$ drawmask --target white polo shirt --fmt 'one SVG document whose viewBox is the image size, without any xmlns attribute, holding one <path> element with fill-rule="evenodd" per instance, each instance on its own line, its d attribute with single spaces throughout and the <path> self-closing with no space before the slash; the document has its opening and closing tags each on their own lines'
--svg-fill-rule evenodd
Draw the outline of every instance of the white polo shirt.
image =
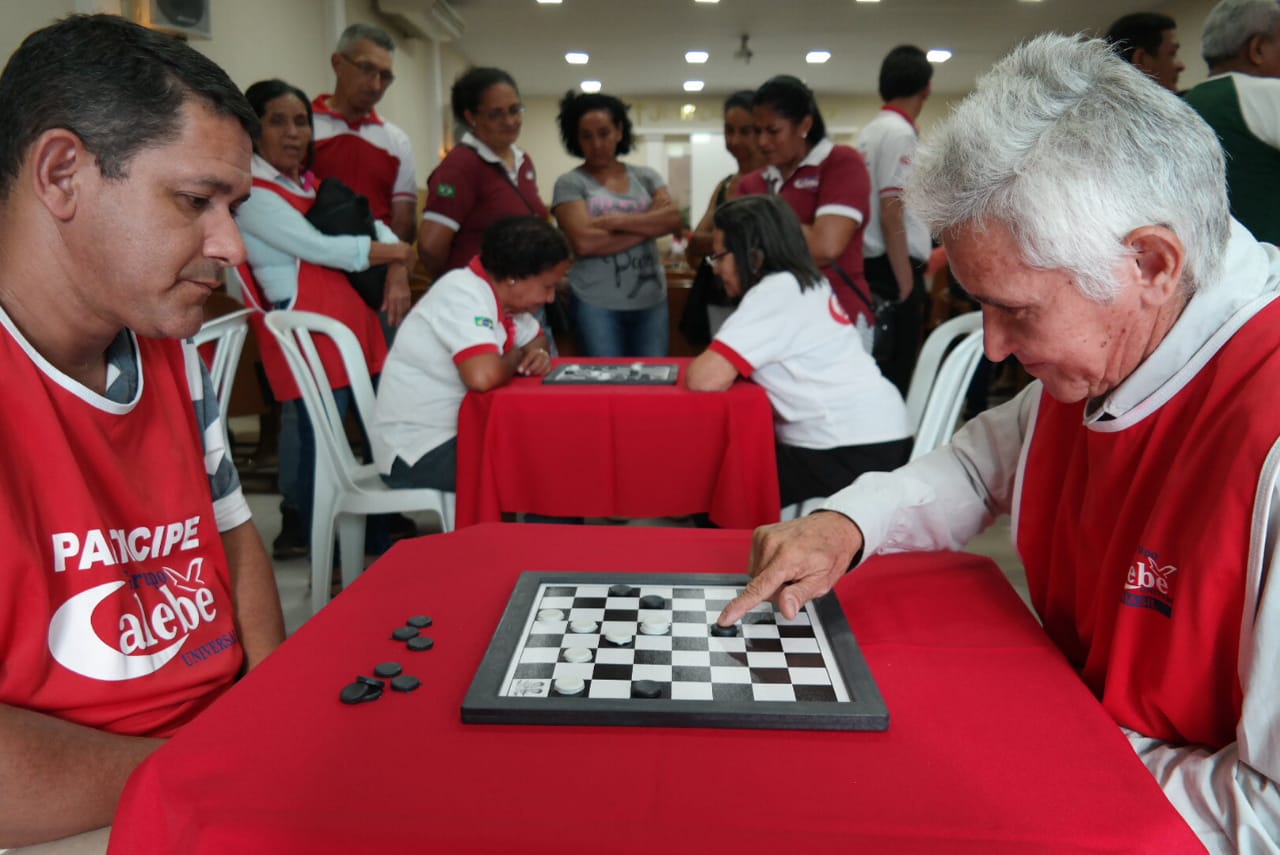
<svg viewBox="0 0 1280 855">
<path fill-rule="evenodd" d="M 863 129 L 856 144 L 866 163 L 872 182 L 870 214 L 863 236 L 864 256 L 870 258 L 886 255 L 880 211 L 882 199 L 902 196 L 911 172 L 911 166 L 918 140 L 916 128 L 911 118 L 897 108 L 886 105 Z M 918 261 L 927 261 L 932 249 L 928 228 L 908 209 L 905 213 L 909 257 Z"/>
<path fill-rule="evenodd" d="M 767 275 L 745 294 L 739 307 L 723 324 L 711 345 L 739 371 L 765 389 L 773 406 L 776 438 L 785 445 L 821 449 L 886 442 L 910 437 L 905 405 L 899 392 L 881 373 L 826 280 L 802 292 L 794 275 L 780 272 Z"/>
<path fill-rule="evenodd" d="M 484 277 L 477 258 L 469 266 L 453 270 L 436 281 L 405 318 L 383 367 L 370 432 L 370 439 L 377 471 L 388 475 L 397 456 L 411 466 L 427 453 L 457 435 L 457 414 L 467 390 L 456 366 L 480 353 L 502 354 L 513 346 L 522 347 L 540 334 L 539 324 L 528 312 L 505 317 L 490 282 Z M 511 344 L 509 331 L 515 335 Z"/>
</svg>

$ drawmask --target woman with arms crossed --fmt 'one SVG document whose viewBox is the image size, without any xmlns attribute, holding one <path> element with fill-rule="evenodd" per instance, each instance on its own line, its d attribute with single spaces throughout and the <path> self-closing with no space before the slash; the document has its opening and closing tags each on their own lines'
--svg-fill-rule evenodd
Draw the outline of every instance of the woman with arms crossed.
<svg viewBox="0 0 1280 855">
<path fill-rule="evenodd" d="M 585 163 L 556 180 L 551 209 L 573 248 L 577 260 L 570 274 L 575 325 L 582 350 L 587 356 L 667 356 L 669 336 L 665 277 L 655 239 L 678 229 L 681 217 L 657 171 L 623 163 L 617 157 L 631 150 L 632 128 L 624 102 L 605 94 L 569 94 L 562 100 L 559 118 L 561 138 L 568 153 L 583 158 Z"/>
<path fill-rule="evenodd" d="M 722 206 L 714 215 L 713 252 L 709 257 L 730 296 L 742 296 L 740 307 L 725 321 L 708 350 L 693 360 L 688 369 L 687 384 L 695 391 L 726 391 L 740 374 L 766 389 L 774 411 L 781 504 L 785 506 L 834 493 L 863 472 L 892 470 L 906 462 L 912 445 L 903 398 L 879 370 L 809 253 L 796 214 L 776 196 L 747 196 Z"/>
</svg>

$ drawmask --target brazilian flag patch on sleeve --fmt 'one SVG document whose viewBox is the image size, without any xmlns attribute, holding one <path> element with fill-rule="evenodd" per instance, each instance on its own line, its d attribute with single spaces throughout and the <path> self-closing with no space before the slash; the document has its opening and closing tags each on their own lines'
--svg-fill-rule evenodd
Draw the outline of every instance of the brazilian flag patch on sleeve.
<svg viewBox="0 0 1280 855">
<path fill-rule="evenodd" d="M 444 198 L 454 198 L 456 193 L 454 185 L 441 183 L 437 187 L 437 195 Z"/>
<path fill-rule="evenodd" d="M 494 329 L 494 323 L 492 319 L 484 316 L 474 316 L 474 322 L 476 326 L 490 329 Z"/>
</svg>

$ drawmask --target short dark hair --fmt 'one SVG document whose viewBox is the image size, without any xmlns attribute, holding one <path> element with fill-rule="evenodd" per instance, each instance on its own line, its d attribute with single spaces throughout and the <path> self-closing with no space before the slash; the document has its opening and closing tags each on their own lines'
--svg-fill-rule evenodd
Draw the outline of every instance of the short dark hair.
<svg viewBox="0 0 1280 855">
<path fill-rule="evenodd" d="M 744 196 L 726 203 L 716 210 L 713 216 L 714 227 L 723 232 L 726 250 L 733 255 L 743 295 L 769 273 L 788 272 L 795 276 L 802 291 L 816 286 L 825 279 L 815 263 L 809 250 L 798 218 L 790 206 L 778 196 L 770 194 Z"/>
<path fill-rule="evenodd" d="M 142 149 L 167 144 L 181 135 L 181 106 L 193 97 L 217 114 L 236 118 L 251 138 L 257 138 L 260 124 L 241 92 L 217 64 L 174 37 L 152 31 L 114 15 L 72 15 L 29 35 L 11 56 L 0 80 L 0 199 L 6 198 L 30 147 L 43 132 L 60 127 L 76 134 L 96 159 L 99 171 L 107 179 L 125 179 L 131 159 Z"/>
<path fill-rule="evenodd" d="M 928 61 L 926 53 L 918 47 L 911 45 L 901 45 L 892 49 L 883 60 L 880 70 L 878 84 L 880 97 L 886 102 L 899 98 L 915 96 L 924 91 L 930 84 L 934 68 Z"/>
<path fill-rule="evenodd" d="M 480 256 L 482 265 L 487 272 L 502 278 L 523 279 L 549 271 L 571 257 L 570 247 L 564 235 L 547 221 L 533 216 L 514 216 L 500 219 L 486 228 L 483 236 Z"/>
<path fill-rule="evenodd" d="M 246 89 L 244 95 L 254 113 L 259 120 L 264 119 L 269 103 L 279 97 L 286 95 L 293 95 L 301 101 L 306 109 L 308 124 L 314 132 L 313 109 L 310 101 L 307 96 L 301 89 L 277 78 L 255 82 Z M 309 167 L 315 156 L 315 143 L 314 134 L 309 142 L 303 168 Z M 260 154 L 259 144 L 261 136 L 261 127 L 253 139 L 253 150 Z"/>
<path fill-rule="evenodd" d="M 619 155 L 624 155 L 630 152 L 633 143 L 632 124 L 628 115 L 629 107 L 617 97 L 600 93 L 576 93 L 570 89 L 560 103 L 560 112 L 558 116 L 559 130 L 563 145 L 568 153 L 577 157 L 584 157 L 583 152 L 577 138 L 579 122 L 584 114 L 595 111 L 606 111 L 610 116 L 613 123 L 621 128 L 622 136 L 615 153 Z"/>
<path fill-rule="evenodd" d="M 504 70 L 490 67 L 470 67 L 455 80 L 451 90 L 451 106 L 453 114 L 458 123 L 464 126 L 469 126 L 465 117 L 466 112 L 476 113 L 486 91 L 491 87 L 498 84 L 507 84 L 519 93 L 518 87 L 512 76 Z"/>
<path fill-rule="evenodd" d="M 751 90 L 739 90 L 730 95 L 725 101 L 723 105 L 723 112 L 726 113 L 735 108 L 743 109 L 749 112 L 752 110 L 754 97 L 755 93 Z"/>
<path fill-rule="evenodd" d="M 1119 18 L 1111 26 L 1103 38 L 1113 45 L 1125 61 L 1132 64 L 1134 53 L 1140 48 L 1152 55 L 1156 54 L 1162 42 L 1164 31 L 1176 29 L 1176 22 L 1171 16 L 1153 12 L 1137 12 Z"/>
<path fill-rule="evenodd" d="M 778 75 L 768 80 L 755 91 L 752 102 L 753 106 L 765 106 L 794 123 L 799 123 L 807 116 L 812 116 L 813 122 L 810 130 L 806 137 L 806 142 L 812 147 L 826 136 L 825 124 L 812 90 L 796 77 L 788 75 Z"/>
</svg>

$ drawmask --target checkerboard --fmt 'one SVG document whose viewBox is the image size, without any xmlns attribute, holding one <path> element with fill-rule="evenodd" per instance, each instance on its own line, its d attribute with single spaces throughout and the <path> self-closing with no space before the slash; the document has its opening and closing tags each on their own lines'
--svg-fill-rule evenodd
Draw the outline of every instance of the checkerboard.
<svg viewBox="0 0 1280 855">
<path fill-rule="evenodd" d="M 830 595 L 806 606 L 794 619 L 788 620 L 766 602 L 744 616 L 737 635 L 719 638 L 709 631 L 723 608 L 741 589 L 746 577 L 721 575 L 625 575 L 524 573 L 520 579 L 463 707 L 463 720 L 476 722 L 686 725 L 836 729 L 884 729 L 889 721 L 885 708 L 839 605 Z M 660 634 L 646 634 L 641 627 L 652 620 L 667 628 Z M 564 682 L 576 685 L 582 688 L 568 697 L 557 689 Z M 651 697 L 636 697 L 636 685 L 645 680 Z M 570 650 L 587 661 L 571 661 Z"/>
</svg>

